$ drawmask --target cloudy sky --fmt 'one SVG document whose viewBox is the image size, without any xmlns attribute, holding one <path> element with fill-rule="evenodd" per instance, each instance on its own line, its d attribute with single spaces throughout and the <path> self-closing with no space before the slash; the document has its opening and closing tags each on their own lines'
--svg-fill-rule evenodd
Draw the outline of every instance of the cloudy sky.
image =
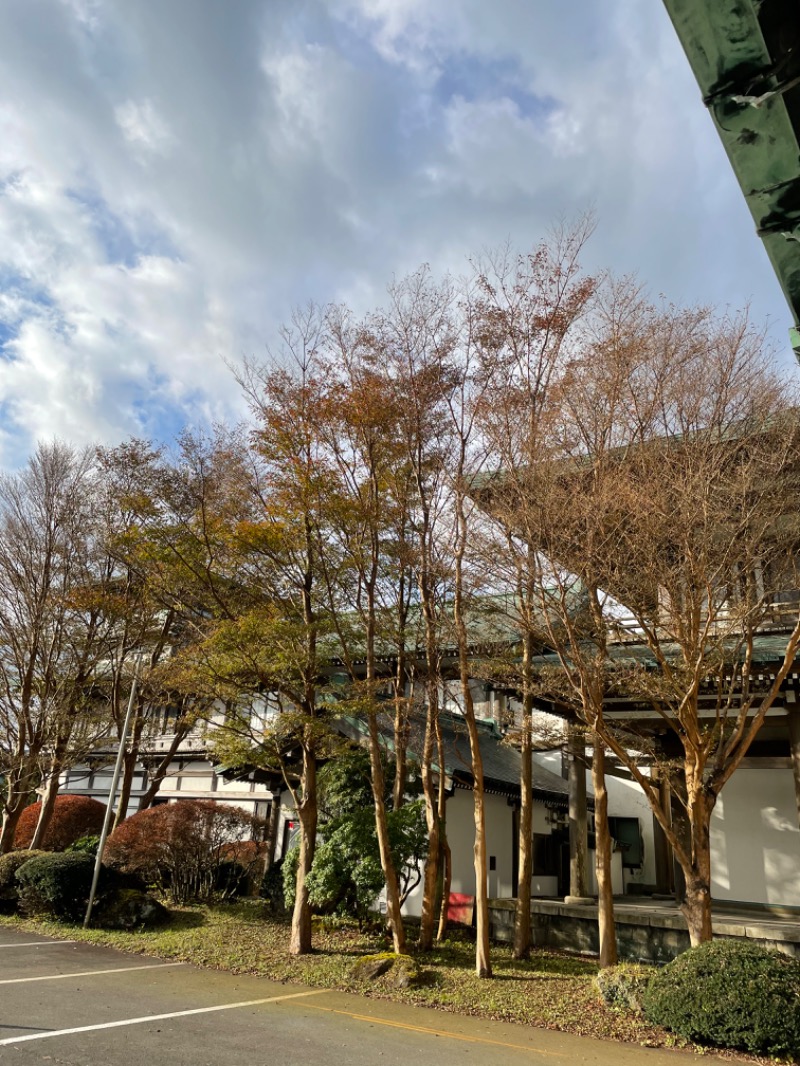
<svg viewBox="0 0 800 1066">
<path fill-rule="evenodd" d="M 183 425 L 237 416 L 241 401 L 226 362 L 263 354 L 295 304 L 343 300 L 362 310 L 380 301 L 387 282 L 426 261 L 438 269 L 462 270 L 467 256 L 509 240 L 521 251 L 531 246 L 559 215 L 573 216 L 593 206 L 599 223 L 585 265 L 631 272 L 671 300 L 751 307 L 757 321 L 767 321 L 780 358 L 790 367 L 789 314 L 661 0 L 4 0 L 0 6 L 0 467 L 20 464 L 37 438 L 114 442 L 132 434 L 170 440 Z"/>
</svg>

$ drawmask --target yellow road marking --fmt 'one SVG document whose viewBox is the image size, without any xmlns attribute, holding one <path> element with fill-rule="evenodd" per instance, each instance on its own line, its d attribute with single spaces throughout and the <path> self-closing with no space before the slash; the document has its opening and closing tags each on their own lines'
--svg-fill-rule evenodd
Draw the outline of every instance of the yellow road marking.
<svg viewBox="0 0 800 1066">
<path fill-rule="evenodd" d="M 540 1055 L 547 1055 L 560 1058 L 572 1057 L 564 1053 L 546 1051 L 528 1046 L 486 1038 L 469 1036 L 429 1027 L 413 1025 L 379 1018 L 374 1016 L 364 1015 L 349 1011 L 329 1008 L 313 1003 L 308 1003 L 304 1006 L 318 1010 L 343 1015 L 353 1019 L 415 1032 L 472 1043 L 489 1045 L 513 1049 Z"/>
</svg>

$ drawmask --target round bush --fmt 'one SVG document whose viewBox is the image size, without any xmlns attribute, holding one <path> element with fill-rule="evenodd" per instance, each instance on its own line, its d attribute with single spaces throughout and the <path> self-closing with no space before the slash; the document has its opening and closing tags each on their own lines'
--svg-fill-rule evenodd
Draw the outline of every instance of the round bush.
<svg viewBox="0 0 800 1066">
<path fill-rule="evenodd" d="M 260 831 L 261 823 L 244 809 L 204 800 L 184 800 L 154 807 L 140 812 L 121 823 L 107 841 L 103 859 L 111 868 L 139 876 L 146 883 L 168 893 L 175 903 L 210 898 L 225 880 L 220 868 L 227 868 L 229 875 L 233 865 L 239 866 L 238 876 L 245 879 L 250 877 L 258 861 L 258 851 L 250 838 Z"/>
<path fill-rule="evenodd" d="M 52 819 L 41 845 L 43 851 L 62 851 L 83 837 L 101 832 L 106 810 L 106 806 L 88 796 L 64 795 L 56 798 Z M 41 803 L 37 802 L 26 808 L 21 815 L 15 832 L 14 843 L 15 849 L 23 849 L 29 847 L 34 835 L 41 811 Z"/>
<path fill-rule="evenodd" d="M 16 908 L 19 897 L 19 884 L 15 876 L 18 869 L 30 860 L 47 853 L 40 851 L 21 850 L 10 852 L 0 857 L 0 908 L 7 910 L 12 910 Z"/>
<path fill-rule="evenodd" d="M 91 856 L 84 854 L 47 853 L 31 859 L 19 867 L 15 875 L 19 886 L 19 904 L 21 909 L 30 913 L 39 913 L 76 921 L 84 912 L 88 901 L 95 863 Z"/>
<path fill-rule="evenodd" d="M 645 1018 L 688 1039 L 717 1046 L 759 1053 L 797 1056 L 800 1052 L 800 961 L 745 941 L 716 940 L 688 950 L 655 974 L 642 996 Z"/>
</svg>

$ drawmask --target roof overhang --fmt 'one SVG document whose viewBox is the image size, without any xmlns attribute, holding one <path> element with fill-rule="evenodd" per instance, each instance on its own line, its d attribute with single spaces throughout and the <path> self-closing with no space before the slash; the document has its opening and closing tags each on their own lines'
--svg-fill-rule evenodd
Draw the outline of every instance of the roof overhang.
<svg viewBox="0 0 800 1066">
<path fill-rule="evenodd" d="M 780 0 L 663 0 L 690 63 L 771 262 L 795 319 L 789 335 L 796 355 L 800 360 L 800 85 L 800 21 L 796 5 Z"/>
</svg>

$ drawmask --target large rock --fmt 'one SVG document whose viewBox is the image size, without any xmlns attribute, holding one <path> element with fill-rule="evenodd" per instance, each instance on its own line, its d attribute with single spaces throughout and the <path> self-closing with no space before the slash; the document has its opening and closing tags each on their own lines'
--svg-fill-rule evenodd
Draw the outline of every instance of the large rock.
<svg viewBox="0 0 800 1066">
<path fill-rule="evenodd" d="M 129 888 L 121 888 L 113 891 L 104 898 L 94 914 L 94 923 L 104 928 L 128 931 L 150 928 L 164 923 L 169 917 L 169 913 L 163 905 L 143 891 Z"/>
<path fill-rule="evenodd" d="M 391 972 L 391 981 L 394 986 L 401 989 L 413 987 L 420 983 L 421 972 L 415 960 L 411 956 L 386 953 L 363 957 L 354 964 L 353 975 L 356 979 L 367 981 L 373 981 Z"/>
<path fill-rule="evenodd" d="M 360 980 L 371 981 L 375 980 L 386 973 L 392 968 L 395 956 L 391 955 L 374 955 L 372 956 L 366 956 L 360 959 L 354 964 L 353 971 L 353 976 Z"/>
</svg>

